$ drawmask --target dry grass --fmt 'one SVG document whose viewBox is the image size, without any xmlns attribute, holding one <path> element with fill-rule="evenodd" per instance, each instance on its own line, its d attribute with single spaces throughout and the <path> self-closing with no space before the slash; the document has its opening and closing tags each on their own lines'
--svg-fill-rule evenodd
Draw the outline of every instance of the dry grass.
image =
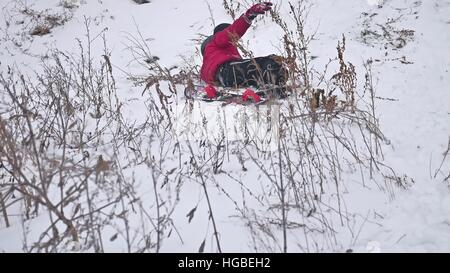
<svg viewBox="0 0 450 273">
<path fill-rule="evenodd" d="M 304 32 L 309 7 L 303 0 L 295 4 L 289 4 L 295 25 L 289 25 L 282 20 L 276 8 L 270 16 L 284 31 L 284 64 L 289 70 L 289 83 L 292 94 L 286 101 L 258 109 L 255 115 L 260 125 L 268 128 L 265 137 L 252 133 L 254 121 L 245 110 L 236 114 L 239 118 L 229 117 L 218 107 L 217 120 L 209 120 L 202 114 L 201 121 L 180 132 L 176 130 L 178 105 L 183 107 L 186 121 L 196 106 L 193 101 L 179 101 L 183 88 L 198 81 L 198 68 L 188 57 L 184 66 L 165 68 L 151 52 L 141 33 L 128 36 L 128 48 L 135 61 L 147 69 L 145 75 L 127 75 L 141 89 L 146 108 L 144 122 L 128 122 L 123 115 L 124 102 L 119 100 L 105 35 L 102 41 L 92 40 L 87 20 L 87 42 L 79 42 L 79 54 L 56 51 L 44 65 L 44 73 L 38 76 L 38 84 L 15 69 L 0 78 L 0 93 L 3 97 L 0 119 L 0 160 L 1 164 L 0 207 L 5 222 L 11 223 L 11 211 L 19 211 L 25 222 L 39 214 L 47 214 L 49 225 L 39 232 L 38 239 L 24 245 L 24 252 L 55 252 L 73 250 L 103 252 L 107 241 L 119 240 L 128 252 L 159 252 L 168 236 L 177 236 L 184 242 L 172 218 L 174 211 L 183 209 L 187 225 L 197 216 L 197 207 L 204 206 L 208 212 L 205 220 L 209 228 L 199 246 L 199 252 L 205 251 L 207 242 L 218 252 L 224 251 L 221 236 L 223 228 L 217 218 L 219 206 L 216 191 L 233 204 L 238 218 L 248 229 L 254 251 L 288 252 L 295 249 L 310 252 L 329 250 L 342 251 L 345 246 L 338 240 L 337 231 L 344 230 L 351 233 L 353 243 L 357 240 L 358 234 L 352 211 L 348 208 L 343 195 L 350 186 L 346 179 L 359 181 L 364 185 L 374 185 L 392 197 L 397 186 L 403 187 L 408 180 L 383 163 L 382 147 L 388 143 L 380 128 L 375 110 L 376 93 L 373 85 L 371 61 L 366 62 L 365 85 L 358 88 L 356 67 L 345 59 L 345 37 L 337 43 L 337 57 L 329 62 L 338 69 L 318 74 L 312 69 L 309 48 L 312 37 Z M 200 186 L 200 200 L 189 208 L 177 206 L 183 199 L 182 190 L 187 184 Z M 246 2 L 224 1 L 225 10 L 234 18 Z M 89 50 L 93 42 L 104 42 L 103 57 L 91 56 Z M 230 140 L 232 130 L 241 133 L 242 138 Z M 216 123 L 218 129 L 211 133 L 207 123 Z"/>
</svg>

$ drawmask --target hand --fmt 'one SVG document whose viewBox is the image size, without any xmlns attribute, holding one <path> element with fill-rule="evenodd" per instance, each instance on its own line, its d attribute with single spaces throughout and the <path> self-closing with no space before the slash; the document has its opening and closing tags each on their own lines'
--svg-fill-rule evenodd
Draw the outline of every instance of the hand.
<svg viewBox="0 0 450 273">
<path fill-rule="evenodd" d="M 252 90 L 248 88 L 249 89 L 246 89 L 242 95 L 242 100 L 244 101 L 248 101 L 249 99 L 256 103 L 261 101 L 261 97 Z"/>
<path fill-rule="evenodd" d="M 215 87 L 211 85 L 207 85 L 205 89 L 206 94 L 208 98 L 212 99 L 216 97 L 217 95 L 217 91 Z"/>
<path fill-rule="evenodd" d="M 246 11 L 245 15 L 249 20 L 253 20 L 256 16 L 260 14 L 264 14 L 266 11 L 270 10 L 273 4 L 270 2 L 263 2 L 265 3 L 256 4 L 254 5 Z"/>
</svg>

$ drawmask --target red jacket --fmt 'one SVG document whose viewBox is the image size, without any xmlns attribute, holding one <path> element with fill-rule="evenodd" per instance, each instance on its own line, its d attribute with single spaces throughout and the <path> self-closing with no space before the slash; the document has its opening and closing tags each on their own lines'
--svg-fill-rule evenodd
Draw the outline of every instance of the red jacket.
<svg viewBox="0 0 450 273">
<path fill-rule="evenodd" d="M 244 14 L 234 22 L 234 23 L 224 30 L 219 32 L 214 35 L 212 40 L 206 45 L 203 58 L 203 64 L 201 70 L 201 79 L 208 83 L 212 83 L 216 81 L 215 76 L 221 64 L 230 61 L 241 60 L 242 58 L 238 51 L 237 47 L 232 43 L 232 37 L 241 38 L 250 26 L 250 23 L 246 19 Z"/>
</svg>

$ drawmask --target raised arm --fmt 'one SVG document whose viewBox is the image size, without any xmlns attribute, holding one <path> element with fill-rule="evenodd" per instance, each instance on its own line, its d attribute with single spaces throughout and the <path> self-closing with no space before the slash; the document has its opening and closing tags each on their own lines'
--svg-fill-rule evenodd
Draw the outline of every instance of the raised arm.
<svg viewBox="0 0 450 273">
<path fill-rule="evenodd" d="M 251 21 L 246 18 L 245 15 L 243 15 L 240 17 L 231 25 L 222 31 L 218 32 L 214 37 L 214 41 L 218 46 L 223 47 L 227 46 L 233 39 L 238 39 L 242 37 L 250 26 L 251 22 Z"/>
<path fill-rule="evenodd" d="M 267 11 L 271 9 L 272 3 L 268 2 L 265 2 L 261 4 L 255 4 L 236 20 L 227 28 L 222 31 L 217 33 L 214 38 L 214 42 L 219 46 L 225 47 L 236 38 L 236 40 L 242 37 L 250 26 L 253 19 L 259 14 L 263 14 Z"/>
</svg>

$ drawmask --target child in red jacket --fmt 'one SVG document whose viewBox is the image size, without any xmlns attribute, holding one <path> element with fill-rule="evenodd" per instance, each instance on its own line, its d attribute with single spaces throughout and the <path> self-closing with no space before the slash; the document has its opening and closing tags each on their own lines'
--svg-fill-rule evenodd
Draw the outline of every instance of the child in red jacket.
<svg viewBox="0 0 450 273">
<path fill-rule="evenodd" d="M 279 86 L 285 85 L 287 71 L 282 65 L 280 57 L 273 55 L 251 59 L 243 59 L 239 53 L 236 44 L 237 40 L 242 37 L 250 26 L 252 21 L 258 14 L 262 14 L 271 9 L 272 3 L 267 2 L 254 5 L 248 10 L 232 24 L 221 24 L 215 27 L 214 34 L 206 39 L 201 46 L 201 50 L 203 57 L 203 64 L 201 70 L 201 79 L 207 83 L 227 87 L 234 87 L 253 86 L 258 88 L 265 84 L 273 84 Z"/>
</svg>

